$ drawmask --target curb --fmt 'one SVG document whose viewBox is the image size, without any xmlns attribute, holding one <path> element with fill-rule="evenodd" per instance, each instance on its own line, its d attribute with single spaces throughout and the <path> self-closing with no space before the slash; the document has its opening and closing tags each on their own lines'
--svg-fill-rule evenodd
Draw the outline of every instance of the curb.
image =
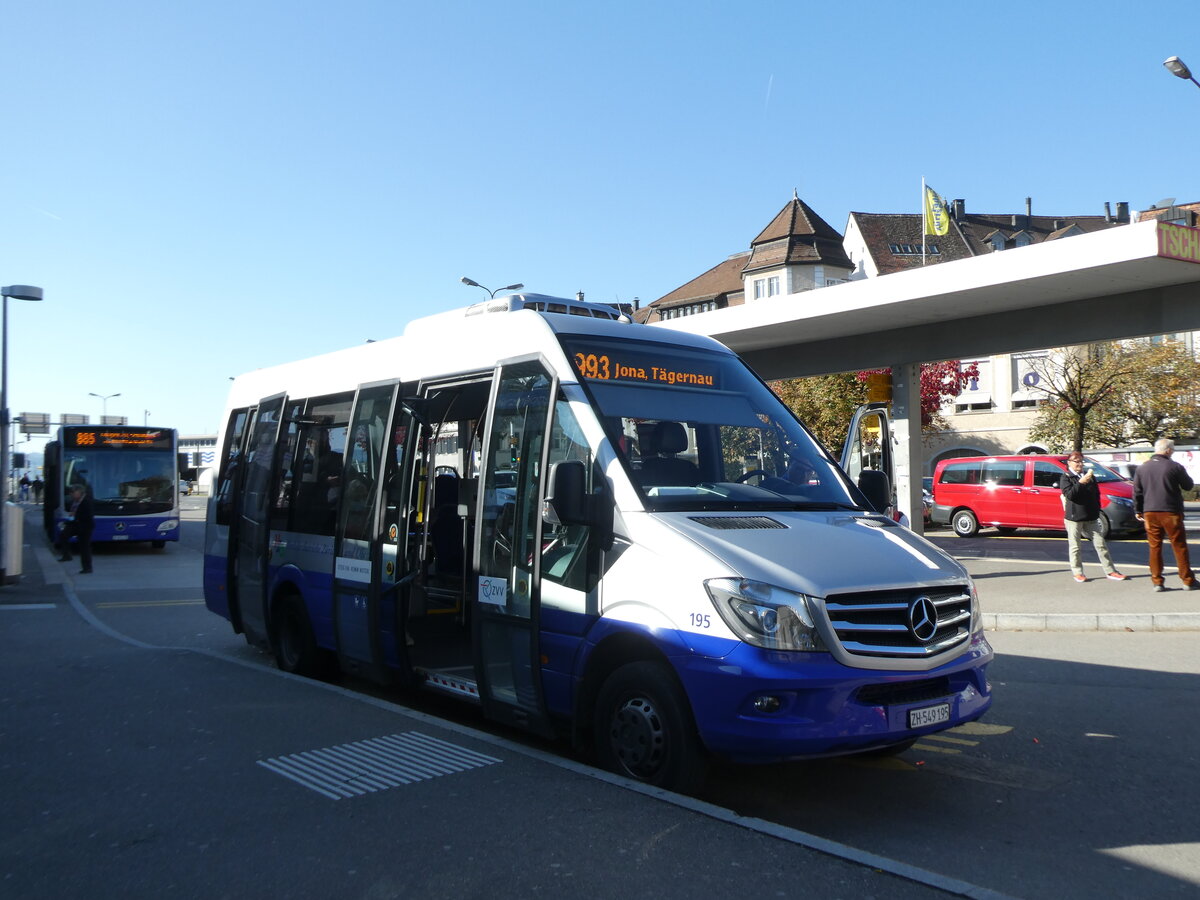
<svg viewBox="0 0 1200 900">
<path fill-rule="evenodd" d="M 983 614 L 984 629 L 990 631 L 1117 632 L 1161 632 L 1200 631 L 1200 613 L 1181 613 L 1052 614 L 1035 614 L 1015 613 Z"/>
</svg>

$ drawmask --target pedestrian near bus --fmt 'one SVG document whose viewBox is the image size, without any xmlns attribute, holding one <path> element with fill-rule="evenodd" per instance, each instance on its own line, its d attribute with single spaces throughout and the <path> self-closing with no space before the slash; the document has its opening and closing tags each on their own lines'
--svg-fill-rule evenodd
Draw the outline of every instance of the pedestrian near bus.
<svg viewBox="0 0 1200 900">
<path fill-rule="evenodd" d="M 1136 518 L 1144 523 L 1149 551 L 1149 566 L 1154 591 L 1159 592 L 1166 590 L 1164 583 L 1162 542 L 1164 538 L 1172 545 L 1179 576 L 1186 590 L 1196 590 L 1199 586 L 1190 563 L 1184 524 L 1182 491 L 1194 488 L 1194 482 L 1184 467 L 1171 459 L 1174 449 L 1174 441 L 1162 438 L 1155 442 L 1154 455 L 1137 469 L 1134 478 L 1134 498 Z"/>
<path fill-rule="evenodd" d="M 1081 547 L 1083 540 L 1090 539 L 1108 580 L 1123 581 L 1128 578 L 1116 570 L 1099 522 L 1101 511 L 1101 494 L 1093 472 L 1084 470 L 1084 458 L 1080 452 L 1076 451 L 1067 456 L 1068 472 L 1062 475 L 1059 482 L 1059 488 L 1062 493 L 1064 509 L 1064 522 L 1068 537 L 1070 564 L 1074 580 L 1079 583 L 1087 582 L 1083 569 Z"/>
<path fill-rule="evenodd" d="M 94 518 L 90 496 L 85 485 L 76 484 L 71 486 L 72 498 L 71 517 L 61 535 L 61 552 L 60 561 L 68 562 L 72 560 L 70 545 L 70 537 L 75 536 L 82 566 L 80 574 L 92 574 L 92 554 L 91 541 L 94 525 Z"/>
</svg>

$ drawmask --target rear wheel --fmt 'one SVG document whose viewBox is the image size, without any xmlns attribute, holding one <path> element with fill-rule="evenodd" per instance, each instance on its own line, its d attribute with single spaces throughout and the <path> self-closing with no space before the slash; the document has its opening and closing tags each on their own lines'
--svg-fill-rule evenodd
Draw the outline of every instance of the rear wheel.
<svg viewBox="0 0 1200 900">
<path fill-rule="evenodd" d="M 969 509 L 963 509 L 955 512 L 952 518 L 951 524 L 956 535 L 963 538 L 967 538 L 975 536 L 978 532 L 979 528 L 978 521 L 975 515 Z"/>
<path fill-rule="evenodd" d="M 1017 528 L 1009 526 L 997 526 L 997 530 L 1001 535 L 1006 536 L 1010 536 L 1016 533 Z"/>
<path fill-rule="evenodd" d="M 318 646 L 302 599 L 294 594 L 280 600 L 274 616 L 272 648 L 278 667 L 286 672 L 314 678 L 325 678 L 331 671 L 332 655 Z"/>
<path fill-rule="evenodd" d="M 707 767 L 707 758 L 698 738 L 687 699 L 672 670 L 661 662 L 637 662 L 622 666 L 609 677 L 600 690 L 595 709 L 594 732 L 597 757 L 602 767 L 641 782 L 681 792 L 698 787 Z"/>
</svg>

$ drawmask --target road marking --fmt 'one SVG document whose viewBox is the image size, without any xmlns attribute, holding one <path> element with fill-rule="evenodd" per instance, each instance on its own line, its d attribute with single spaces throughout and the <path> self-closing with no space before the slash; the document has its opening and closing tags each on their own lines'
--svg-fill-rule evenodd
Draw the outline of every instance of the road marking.
<svg viewBox="0 0 1200 900">
<path fill-rule="evenodd" d="M 410 732 L 258 761 L 259 765 L 334 800 L 342 799 L 427 780 L 501 762 L 498 758 L 479 753 L 458 745 L 415 732 Z"/>
<path fill-rule="evenodd" d="M 202 600 L 159 600 L 155 601 L 123 601 L 103 602 L 95 604 L 96 608 L 120 608 L 177 606 L 200 605 L 205 602 Z"/>
<path fill-rule="evenodd" d="M 953 733 L 961 734 L 980 735 L 996 735 L 1009 733 L 1013 730 L 1013 726 L 1008 726 L 977 722 L 970 722 L 947 730 Z"/>
<path fill-rule="evenodd" d="M 917 749 L 929 752 L 954 755 L 963 753 L 958 749 L 935 746 L 918 742 L 914 744 L 912 749 Z"/>
<path fill-rule="evenodd" d="M 29 604 L 0 604 L 0 610 L 27 610 L 50 609 L 56 608 L 56 604 L 50 603 L 33 603 Z"/>
<path fill-rule="evenodd" d="M 951 737 L 941 734 L 928 735 L 921 738 L 922 741 L 929 740 L 952 744 L 967 746 L 978 746 L 980 742 L 958 738 Z"/>
</svg>

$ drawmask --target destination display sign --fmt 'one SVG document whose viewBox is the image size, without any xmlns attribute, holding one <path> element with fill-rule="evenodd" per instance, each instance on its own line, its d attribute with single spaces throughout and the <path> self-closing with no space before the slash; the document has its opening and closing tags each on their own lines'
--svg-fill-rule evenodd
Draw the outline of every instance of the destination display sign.
<svg viewBox="0 0 1200 900">
<path fill-rule="evenodd" d="M 656 348 L 651 345 L 629 345 L 580 341 L 569 343 L 567 350 L 581 379 L 606 382 L 635 383 L 666 387 L 683 386 L 717 388 L 721 365 L 717 359 L 710 359 L 701 354 L 687 355 Z"/>
<path fill-rule="evenodd" d="M 101 427 L 73 427 L 65 429 L 64 444 L 69 449 L 154 449 L 171 450 L 174 444 L 172 431 L 162 429 L 147 429 L 137 430 Z"/>
</svg>

